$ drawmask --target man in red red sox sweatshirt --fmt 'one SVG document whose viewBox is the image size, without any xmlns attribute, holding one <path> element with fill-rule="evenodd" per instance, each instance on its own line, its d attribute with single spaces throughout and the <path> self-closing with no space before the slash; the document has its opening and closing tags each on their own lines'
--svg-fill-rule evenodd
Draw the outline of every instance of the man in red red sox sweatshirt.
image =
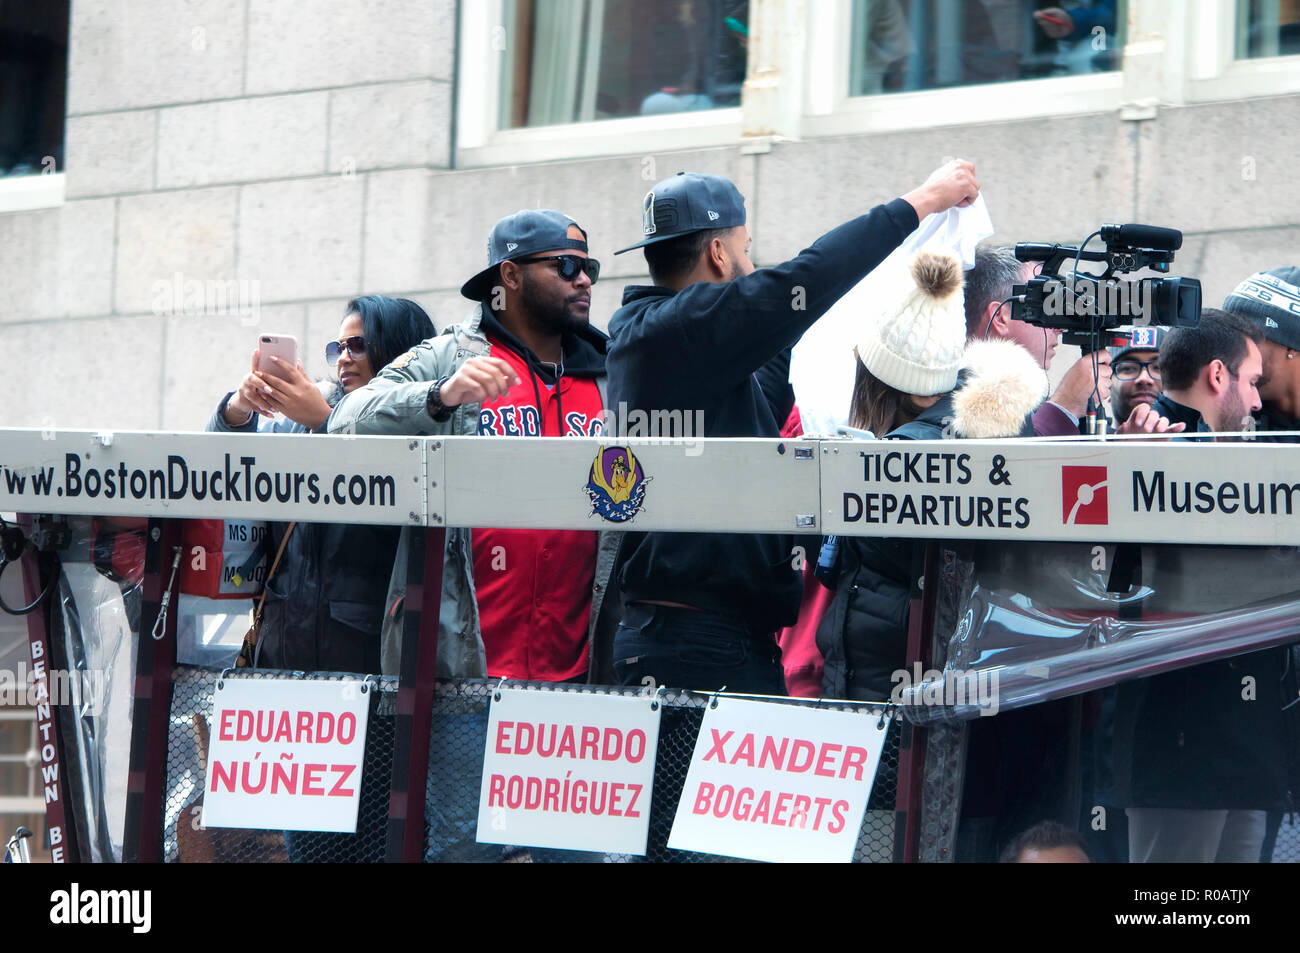
<svg viewBox="0 0 1300 953">
<path fill-rule="evenodd" d="M 603 402 L 597 380 L 605 377 L 606 335 L 589 325 L 590 291 L 600 264 L 586 255 L 586 233 L 559 213 L 530 210 L 504 219 L 494 230 L 494 238 L 504 238 L 503 259 L 466 283 L 461 293 L 484 304 L 481 328 L 505 381 L 479 397 L 479 436 L 597 436 L 603 431 Z M 489 676 L 556 681 L 587 677 L 588 664 L 588 626 L 597 554 L 597 533 L 590 530 L 473 529 L 472 535 L 473 570 Z M 445 407 L 458 396 L 444 388 L 441 396 Z M 558 247 L 537 249 L 537 243 Z"/>
<path fill-rule="evenodd" d="M 331 432 L 477 434 L 481 436 L 598 436 L 603 430 L 606 336 L 589 324 L 590 288 L 599 275 L 599 263 L 588 255 L 587 234 L 567 216 L 551 210 L 525 210 L 500 220 L 493 229 L 488 244 L 488 266 L 463 285 L 462 294 L 480 305 L 470 317 L 394 360 L 330 421 Z M 449 529 L 439 639 L 439 674 L 475 676 L 474 644 L 480 632 L 487 676 L 552 681 L 599 679 L 600 663 L 609 653 L 592 654 L 596 620 L 591 609 L 603 603 L 617 548 L 617 534 L 577 531 L 474 528 L 467 553 L 461 530 Z M 465 609 L 470 590 L 477 605 Z"/>
</svg>

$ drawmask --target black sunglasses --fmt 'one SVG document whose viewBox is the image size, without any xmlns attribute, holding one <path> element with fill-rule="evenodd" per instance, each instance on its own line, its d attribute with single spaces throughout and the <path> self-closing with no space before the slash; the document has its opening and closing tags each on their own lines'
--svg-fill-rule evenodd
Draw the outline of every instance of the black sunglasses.
<svg viewBox="0 0 1300 953">
<path fill-rule="evenodd" d="M 366 353 L 366 347 L 365 338 L 360 335 L 354 335 L 339 341 L 331 341 L 326 344 L 325 351 L 327 362 L 332 365 L 336 363 L 345 348 L 353 360 L 365 357 Z"/>
<path fill-rule="evenodd" d="M 600 270 L 600 262 L 593 258 L 570 255 L 559 255 L 555 256 L 542 256 L 514 259 L 516 263 L 522 264 L 537 263 L 551 261 L 557 262 L 557 271 L 562 280 L 571 282 L 575 280 L 580 272 L 586 273 L 593 285 L 597 282 Z"/>
</svg>

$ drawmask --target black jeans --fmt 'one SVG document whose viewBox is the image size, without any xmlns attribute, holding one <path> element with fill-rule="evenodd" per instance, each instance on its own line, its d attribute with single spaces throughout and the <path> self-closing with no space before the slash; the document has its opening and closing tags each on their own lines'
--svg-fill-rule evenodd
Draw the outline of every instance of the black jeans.
<svg viewBox="0 0 1300 953">
<path fill-rule="evenodd" d="M 725 687 L 731 692 L 771 695 L 785 695 L 779 651 L 771 634 L 756 636 L 742 619 L 713 613 L 640 603 L 629 603 L 618 628 L 613 645 L 614 673 L 622 685 L 642 685 L 647 676 L 663 687 L 715 691 Z M 653 862 L 679 862 L 699 858 L 692 853 L 667 849 L 667 841 L 685 780 L 686 766 L 699 729 L 702 710 L 668 706 L 662 710 L 646 859 Z"/>
<path fill-rule="evenodd" d="M 629 603 L 615 635 L 613 649 L 614 671 L 621 685 L 641 685 L 648 676 L 656 685 L 713 692 L 726 687 L 729 692 L 771 695 L 786 694 L 779 650 L 771 633 L 754 633 L 743 619 L 710 612 L 641 603 Z"/>
</svg>

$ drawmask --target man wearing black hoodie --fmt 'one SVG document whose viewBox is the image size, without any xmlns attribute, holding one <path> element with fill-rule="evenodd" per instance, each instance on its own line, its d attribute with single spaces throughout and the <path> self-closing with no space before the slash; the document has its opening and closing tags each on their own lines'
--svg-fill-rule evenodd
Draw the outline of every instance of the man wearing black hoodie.
<svg viewBox="0 0 1300 953">
<path fill-rule="evenodd" d="M 644 247 L 653 287 L 626 287 L 622 306 L 610 321 L 610 405 L 633 412 L 678 411 L 704 421 L 705 437 L 776 437 L 794 402 L 787 375 L 790 349 L 808 327 L 903 241 L 925 215 L 972 203 L 979 191 L 972 164 L 957 159 L 936 171 L 922 186 L 827 233 L 798 256 L 776 267 L 756 271 L 749 257 L 744 199 L 731 181 L 714 175 L 681 174 L 657 184 L 643 203 L 644 240 L 623 251 Z M 640 684 L 645 677 L 672 686 L 766 694 L 785 694 L 774 631 L 796 621 L 802 584 L 793 568 L 791 536 L 744 534 L 626 533 L 618 573 L 625 609 L 614 643 L 614 671 L 623 684 Z"/>
<path fill-rule="evenodd" d="M 589 324 L 590 288 L 599 275 L 599 262 L 587 256 L 587 234 L 567 216 L 551 210 L 525 210 L 500 220 L 491 232 L 487 267 L 464 284 L 462 294 L 480 305 L 467 320 L 418 345 L 340 403 L 328 423 L 331 433 L 510 436 L 596 436 L 603 430 L 606 336 Z M 618 544 L 616 535 L 580 530 L 448 529 L 439 646 L 439 674 L 561 681 L 596 677 L 592 641 Z M 472 663 L 475 648 L 486 657 L 485 673 Z M 447 654 L 468 660 L 463 666 L 444 666 Z"/>
</svg>

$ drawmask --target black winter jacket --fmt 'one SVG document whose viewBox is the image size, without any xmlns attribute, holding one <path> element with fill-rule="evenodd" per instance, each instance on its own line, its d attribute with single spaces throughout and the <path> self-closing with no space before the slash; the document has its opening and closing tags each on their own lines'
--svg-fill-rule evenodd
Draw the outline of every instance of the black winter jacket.
<svg viewBox="0 0 1300 953">
<path fill-rule="evenodd" d="M 823 692 L 826 697 L 873 701 L 888 701 L 894 684 L 891 675 L 905 666 L 911 589 L 923 570 L 924 540 L 855 536 L 840 536 L 836 596 L 817 630 L 816 641 L 824 659 Z M 957 387 L 909 423 L 888 434 L 886 439 L 935 440 L 957 437 L 1033 436 L 1032 412 L 1044 397 L 1046 377 L 1027 351 L 1012 342 L 988 341 L 971 345 L 963 358 L 963 370 Z"/>
<path fill-rule="evenodd" d="M 401 528 L 397 527 L 299 522 L 291 535 L 278 568 L 269 582 L 256 661 L 258 668 L 371 674 L 380 672 L 380 634 L 388 585 Z M 286 419 L 260 425 L 258 415 L 242 426 L 230 427 L 223 417 L 229 394 L 221 402 L 206 429 L 219 432 L 311 433 L 302 426 Z M 270 522 L 266 545 L 268 570 L 289 523 Z M 342 395 L 336 386 L 326 398 L 332 406 Z"/>
</svg>

